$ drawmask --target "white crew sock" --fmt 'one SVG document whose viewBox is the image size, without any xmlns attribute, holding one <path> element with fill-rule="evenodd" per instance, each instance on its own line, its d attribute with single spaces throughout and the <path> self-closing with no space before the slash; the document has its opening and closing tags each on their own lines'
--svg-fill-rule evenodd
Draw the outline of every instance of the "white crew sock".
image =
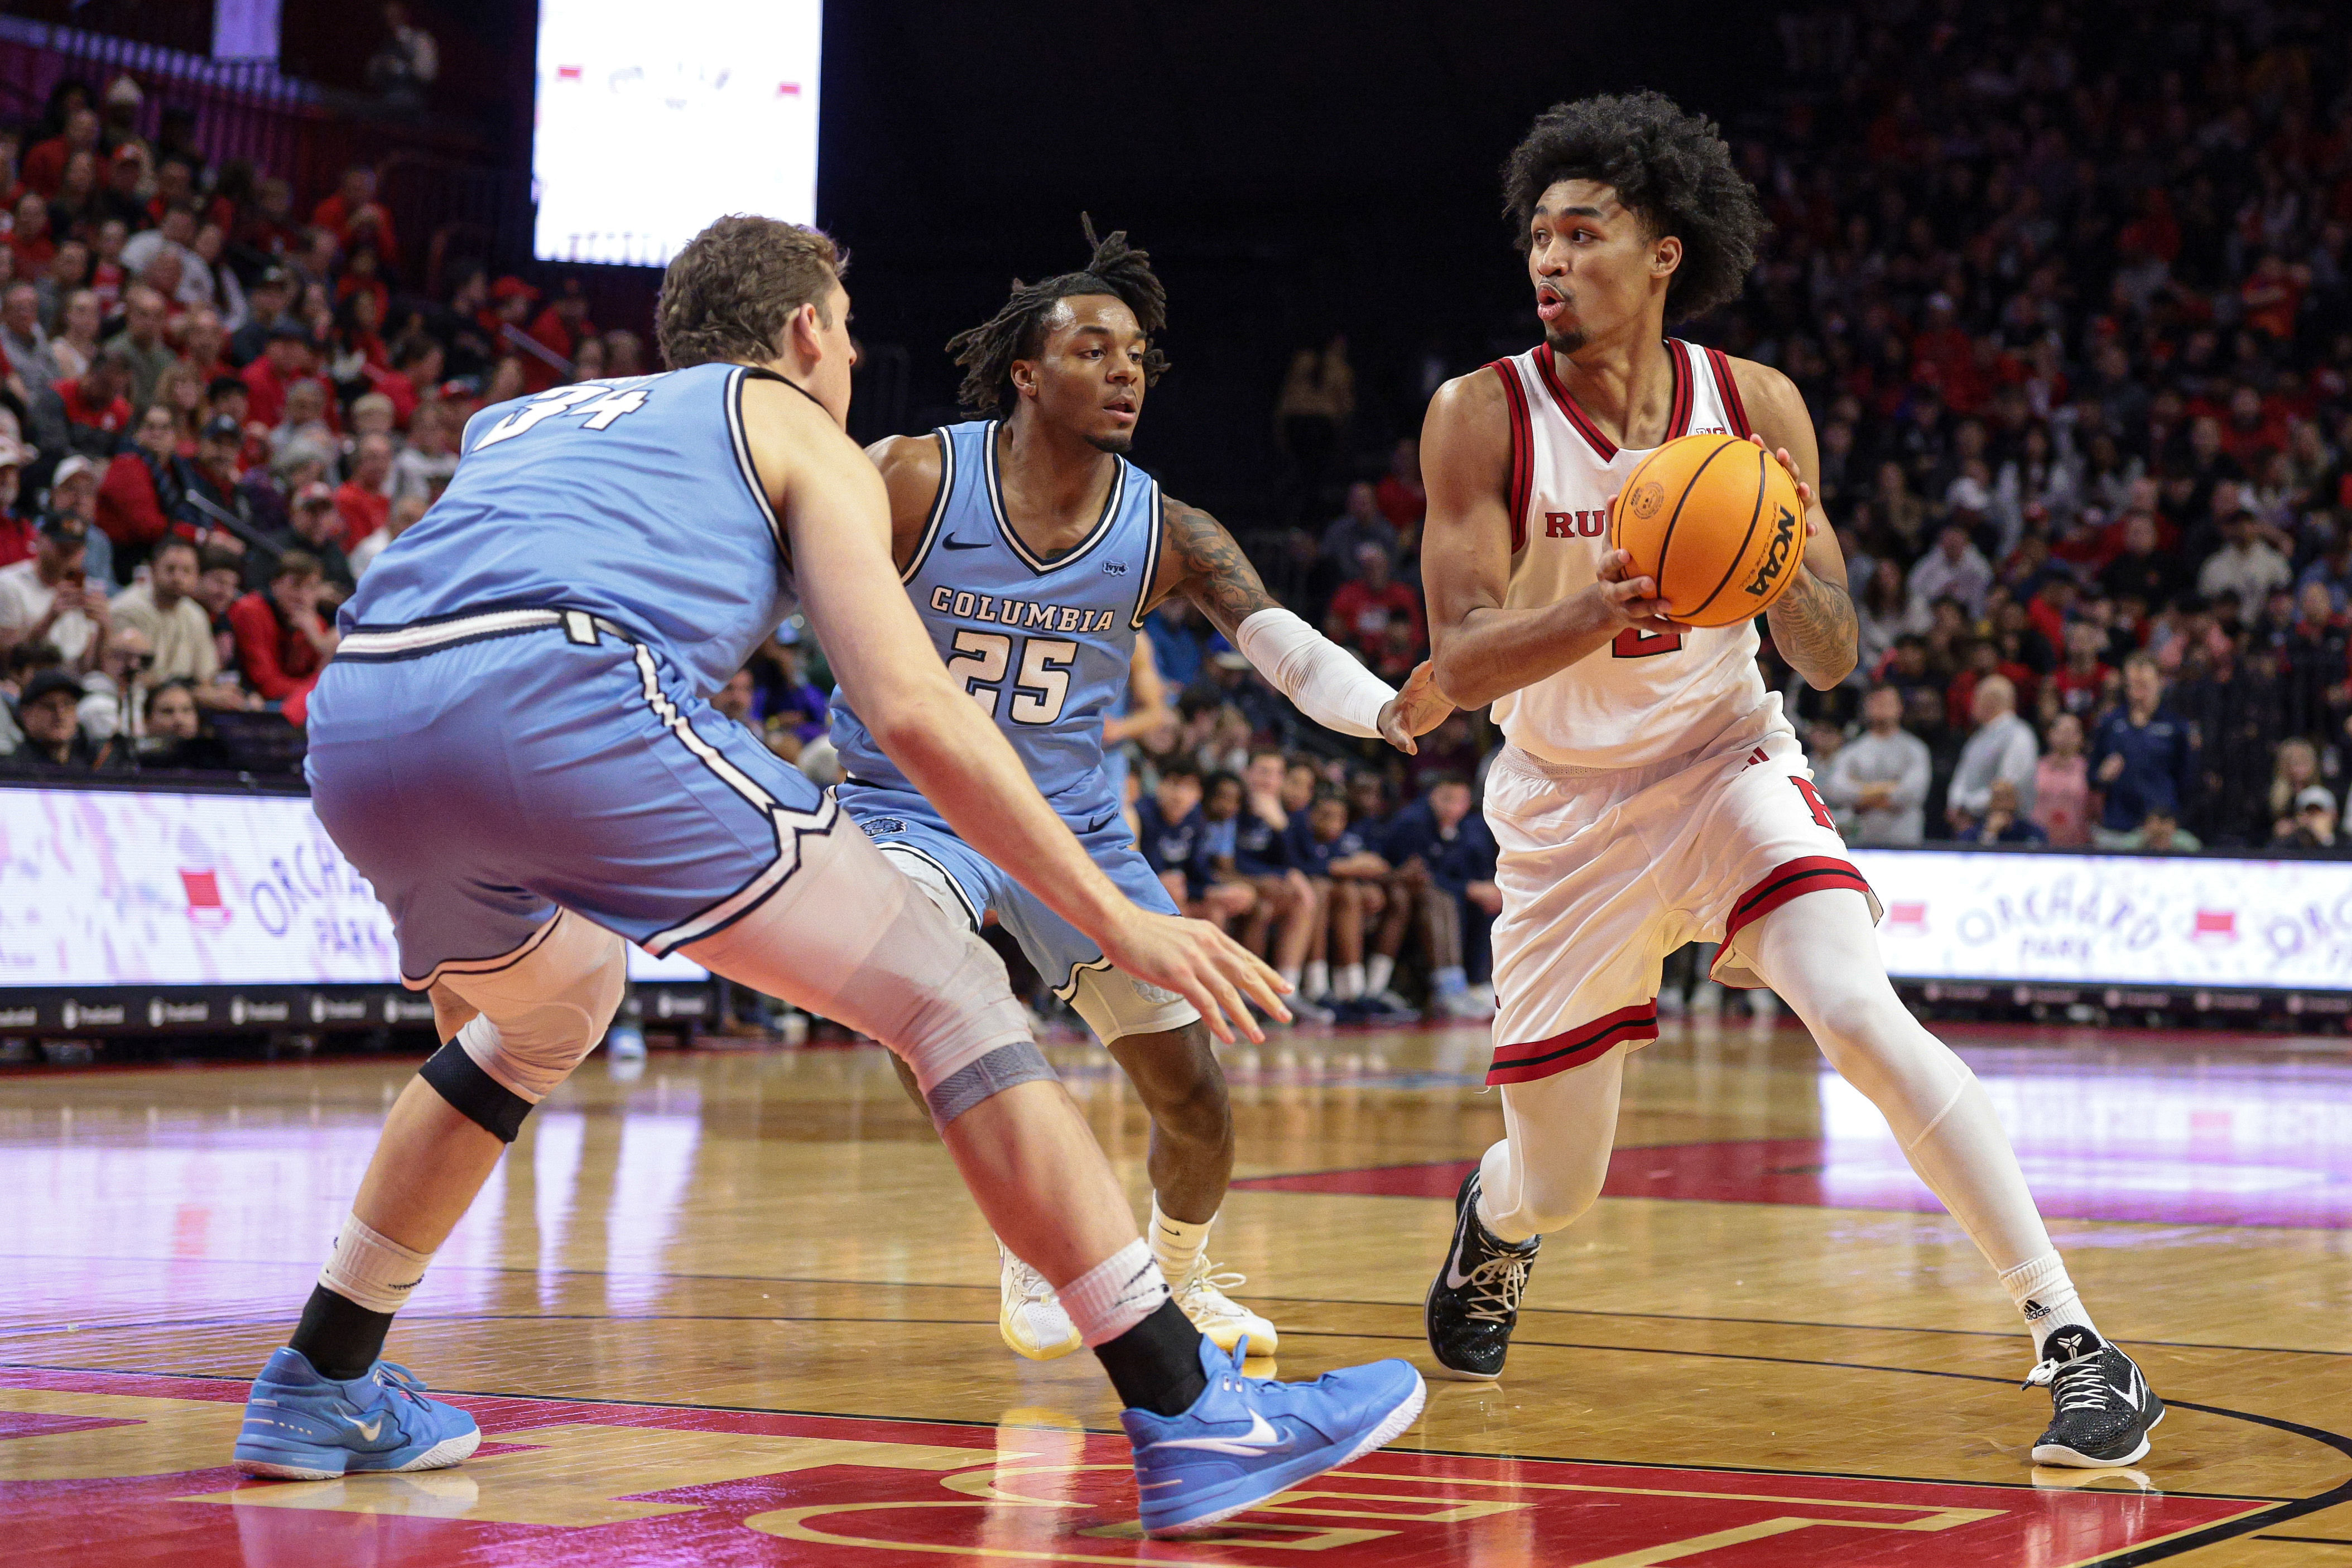
<svg viewBox="0 0 2352 1568">
<path fill-rule="evenodd" d="M 1334 974 L 1334 994 L 1339 1000 L 1347 1001 L 1359 999 L 1366 994 L 1366 978 L 1364 966 L 1360 964 L 1345 964 L 1339 967 Z"/>
<path fill-rule="evenodd" d="M 1449 966 L 1436 969 L 1432 973 L 1433 988 L 1439 996 L 1463 994 L 1466 989 L 1466 973 L 1462 966 Z"/>
<path fill-rule="evenodd" d="M 1329 990 L 1329 972 L 1327 961 L 1310 960 L 1305 964 L 1303 994 L 1309 1000 L 1319 1000 L 1328 994 Z"/>
<path fill-rule="evenodd" d="M 1129 1331 L 1170 1299 L 1171 1292 L 1161 1271 L 1143 1238 L 1139 1237 L 1091 1269 L 1056 1290 L 1058 1300 L 1088 1349 L 1097 1347 Z"/>
<path fill-rule="evenodd" d="M 1303 973 L 1298 965 L 1286 965 L 1278 967 L 1278 973 L 1283 980 L 1291 987 L 1292 994 L 1305 994 L 1300 989 Z"/>
<path fill-rule="evenodd" d="M 1367 993 L 1377 995 L 1387 992 L 1393 975 L 1395 961 L 1391 956 L 1376 952 L 1366 959 L 1365 969 L 1366 974 L 1365 983 Z"/>
<path fill-rule="evenodd" d="M 1198 1224 L 1171 1218 L 1165 1214 L 1154 1194 L 1149 1233 L 1151 1252 L 1164 1277 L 1171 1285 L 1181 1283 L 1188 1277 L 1205 1250 L 1214 1218 Z"/>
<path fill-rule="evenodd" d="M 2059 1255 L 2053 1250 L 2000 1273 L 1998 1278 L 2025 1318 L 2039 1354 L 2049 1334 L 2060 1326 L 2073 1324 L 2095 1329 L 2095 1323 L 2082 1303 Z"/>
<path fill-rule="evenodd" d="M 414 1251 L 378 1234 L 350 1214 L 337 1233 L 330 1256 L 320 1275 L 319 1284 L 371 1311 L 391 1313 L 400 1310 L 423 1279 L 433 1254 Z"/>
</svg>

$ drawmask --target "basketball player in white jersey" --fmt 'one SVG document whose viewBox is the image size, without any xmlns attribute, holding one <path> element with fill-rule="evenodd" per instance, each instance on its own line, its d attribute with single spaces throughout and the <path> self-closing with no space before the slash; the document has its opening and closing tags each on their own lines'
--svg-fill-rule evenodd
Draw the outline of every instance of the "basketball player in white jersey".
<svg viewBox="0 0 2352 1568">
<path fill-rule="evenodd" d="M 1814 432 L 1801 394 L 1779 371 L 1664 337 L 1665 322 L 1696 317 L 1737 296 L 1763 223 L 1712 123 L 1646 91 L 1559 105 L 1540 117 L 1505 166 L 1506 206 L 1517 224 L 1545 341 L 1439 389 L 1427 414 L 1422 448 L 1430 503 L 1422 559 L 1439 688 L 1464 709 L 1491 704 L 1507 742 L 1491 768 L 1485 808 L 1501 850 L 1494 952 L 1499 1013 L 1490 1083 L 1500 1086 L 1507 1133 L 1463 1184 L 1454 1238 L 1426 1300 L 1428 1337 L 1443 1369 L 1463 1378 L 1498 1376 L 1540 1235 L 1570 1224 L 1594 1202 L 1608 1167 L 1626 1052 L 1654 1038 L 1663 957 L 1686 942 L 1721 942 L 1713 977 L 1733 986 L 1769 985 L 1796 1010 L 1834 1067 L 1884 1111 L 1915 1169 L 1980 1247 L 2026 1320 L 2040 1358 L 2030 1382 L 2053 1387 L 2054 1419 L 2032 1452 L 2035 1462 L 2099 1468 L 2137 1461 L 2163 1409 L 2129 1358 L 2098 1335 L 2044 1229 L 1990 1101 L 1966 1065 L 1915 1022 L 1887 983 L 1873 930 L 1881 910 L 1820 802 L 1794 732 L 1757 670 L 1754 625 L 1696 630 L 1665 622 L 1654 584 L 1605 542 L 1605 520 L 1627 473 L 1654 448 L 1683 434 L 1725 430 L 1769 447 L 1800 482 L 1809 532 L 1793 580 L 1768 615 L 1776 648 L 1817 689 L 1843 681 L 1858 655 L 1841 552 L 1804 476 L 1817 461 Z"/>
</svg>

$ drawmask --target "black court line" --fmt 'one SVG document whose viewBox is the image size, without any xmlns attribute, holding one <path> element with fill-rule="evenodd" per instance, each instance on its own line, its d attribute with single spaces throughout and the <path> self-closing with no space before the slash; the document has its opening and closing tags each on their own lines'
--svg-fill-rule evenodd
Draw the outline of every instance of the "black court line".
<svg viewBox="0 0 2352 1568">
<path fill-rule="evenodd" d="M 2269 1541 L 2339 1545 L 2352 1548 L 2352 1538 L 2331 1538 L 2273 1534 L 2257 1534 L 2252 1539 Z"/>
<path fill-rule="evenodd" d="M 2046 1492 L 2030 1481 L 2007 1481 L 1695 1462 L 1651 1461 L 1517 1451 L 1461 1449 L 1392 1444 L 1379 1451 L 1498 1461 L 1523 1460 L 1622 1468 L 1738 1476 L 1758 1476 Z M 627 1398 L 532 1394 L 490 1390 L 433 1387 L 427 1392 L 467 1397 L 528 1400 L 535 1403 L 875 1421 L 988 1429 L 992 1422 L 961 1418 Z M 246 1385 L 247 1378 L 194 1372 L 129 1372 L 117 1368 L 88 1368 L 43 1363 L 0 1363 L 0 1369 L 56 1372 L 124 1377 L 161 1377 Z M 2257 1494 L 2219 1493 L 2158 1489 L 2161 1495 L 2204 1500 L 2287 1505 L 2307 1500 Z M 1125 1438 L 1122 1428 L 1082 1426 L 1076 1429 L 1089 1435 Z M 2095 1494 L 2112 1498 L 2136 1494 L 2116 1491 Z M 1066 1433 L 1070 1427 L 1037 1428 Z"/>
<path fill-rule="evenodd" d="M 950 1281 L 901 1281 L 819 1277 L 691 1274 L 442 1263 L 435 1262 L 436 1276 L 459 1272 L 543 1277 L 823 1286 L 900 1290 L 997 1290 L 998 1286 Z M 2013 1340 L 2021 1336 L 2011 1331 L 1974 1331 L 1925 1326 L 1843 1323 L 1831 1321 L 1522 1306 L 1521 1316 L 1541 1314 L 1648 1321 L 1723 1323 L 1770 1327 L 1801 1327 L 1872 1333 L 1906 1333 Z M 279 1268 L 312 1271 L 310 1264 L 271 1259 L 106 1257 L 92 1258 L 83 1255 L 0 1254 L 0 1259 L 218 1266 L 231 1268 Z M 2352 1357 L 2352 1351 L 2134 1339 L 2129 1342 L 2144 1347 L 2340 1358 Z M 1254 1294 L 1252 1299 L 1267 1302 L 1418 1310 L 1419 1301 Z M 173 1319 L 138 1324 L 84 1323 L 79 1332 L 131 1327 L 170 1327 L 187 1320 Z M 60 1326 L 0 1329 L 0 1337 L 67 1331 Z"/>
</svg>

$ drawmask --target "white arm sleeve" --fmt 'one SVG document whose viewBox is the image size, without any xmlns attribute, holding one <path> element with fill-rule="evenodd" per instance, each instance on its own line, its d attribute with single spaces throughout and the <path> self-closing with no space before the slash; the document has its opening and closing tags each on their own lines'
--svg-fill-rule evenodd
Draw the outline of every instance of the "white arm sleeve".
<svg viewBox="0 0 2352 1568">
<path fill-rule="evenodd" d="M 1251 664 L 1315 722 L 1339 732 L 1379 739 L 1379 711 L 1398 694 L 1342 648 L 1324 637 L 1290 611 L 1276 605 L 1253 614 L 1236 629 L 1235 645 Z"/>
</svg>

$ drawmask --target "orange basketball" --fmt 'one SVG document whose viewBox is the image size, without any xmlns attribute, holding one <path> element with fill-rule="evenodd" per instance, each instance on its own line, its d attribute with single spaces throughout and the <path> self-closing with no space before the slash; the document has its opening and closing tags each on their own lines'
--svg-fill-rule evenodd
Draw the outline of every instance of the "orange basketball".
<svg viewBox="0 0 2352 1568">
<path fill-rule="evenodd" d="M 1748 440 L 1727 435 L 1692 435 L 1666 443 L 1641 462 L 1628 478 L 1610 518 L 1610 542 L 1633 555 L 1634 574 L 1654 577 L 1673 619 L 1701 628 L 1731 626 L 1768 610 L 1793 579 L 1804 548 L 1803 513 L 1795 484 L 1776 458 Z"/>
</svg>

